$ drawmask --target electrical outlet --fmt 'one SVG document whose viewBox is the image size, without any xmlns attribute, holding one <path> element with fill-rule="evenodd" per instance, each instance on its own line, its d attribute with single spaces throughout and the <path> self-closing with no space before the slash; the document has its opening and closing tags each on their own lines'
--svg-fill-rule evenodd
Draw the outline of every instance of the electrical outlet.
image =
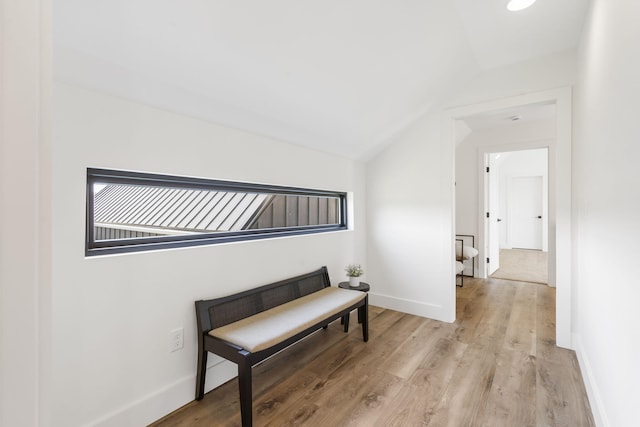
<svg viewBox="0 0 640 427">
<path fill-rule="evenodd" d="M 184 328 L 177 328 L 169 332 L 169 351 L 172 352 L 182 349 L 184 346 Z"/>
</svg>

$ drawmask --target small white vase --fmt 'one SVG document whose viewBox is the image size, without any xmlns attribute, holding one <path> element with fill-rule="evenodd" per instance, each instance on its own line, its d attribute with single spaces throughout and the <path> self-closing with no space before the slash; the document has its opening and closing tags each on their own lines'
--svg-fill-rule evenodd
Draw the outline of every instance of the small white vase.
<svg viewBox="0 0 640 427">
<path fill-rule="evenodd" d="M 350 276 L 349 279 L 349 286 L 352 287 L 358 287 L 360 286 L 360 282 L 359 277 L 354 276 Z"/>
</svg>

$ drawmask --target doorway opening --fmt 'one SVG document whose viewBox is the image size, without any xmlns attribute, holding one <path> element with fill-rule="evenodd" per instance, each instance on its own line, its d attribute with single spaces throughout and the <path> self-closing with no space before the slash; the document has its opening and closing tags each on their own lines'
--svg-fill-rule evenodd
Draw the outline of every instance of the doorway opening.
<svg viewBox="0 0 640 427">
<path fill-rule="evenodd" d="M 483 179 L 484 183 L 485 205 L 483 212 L 489 213 L 481 218 L 484 222 L 487 272 L 488 277 L 536 283 L 548 284 L 548 181 L 548 148 L 544 148 L 484 153 L 485 170 Z M 545 127 L 550 125 L 543 121 L 538 124 Z M 526 136 L 526 126 L 520 137 Z M 546 120 L 555 120 L 552 116 Z"/>
<path fill-rule="evenodd" d="M 552 143 L 534 139 L 506 144 L 487 144 L 470 155 L 476 159 L 473 168 L 476 178 L 479 171 L 484 165 L 478 161 L 478 154 L 507 151 L 548 147 L 549 187 L 548 218 L 549 224 L 548 244 L 549 248 L 548 267 L 549 286 L 556 286 L 556 344 L 561 347 L 573 348 L 571 328 L 572 294 L 571 255 L 572 249 L 571 228 L 571 134 L 572 126 L 571 89 L 567 87 L 524 94 L 446 110 L 443 115 L 443 137 L 451 146 L 451 183 L 452 211 L 451 244 L 452 260 L 456 258 L 453 247 L 456 233 L 467 233 L 457 225 L 459 217 L 473 215 L 471 220 L 476 222 L 474 229 L 478 235 L 479 263 L 477 273 L 478 277 L 487 278 L 484 228 L 478 219 L 480 215 L 475 212 L 484 207 L 484 184 L 475 179 L 477 191 L 462 189 L 458 179 L 461 172 L 456 148 L 469 129 L 459 125 L 462 119 L 526 106 L 555 104 L 555 126 Z M 451 318 L 455 319 L 456 274 L 455 263 L 452 261 L 448 308 L 451 314 Z M 471 200 L 476 202 L 474 212 L 460 212 L 460 199 L 466 190 L 472 191 Z"/>
</svg>

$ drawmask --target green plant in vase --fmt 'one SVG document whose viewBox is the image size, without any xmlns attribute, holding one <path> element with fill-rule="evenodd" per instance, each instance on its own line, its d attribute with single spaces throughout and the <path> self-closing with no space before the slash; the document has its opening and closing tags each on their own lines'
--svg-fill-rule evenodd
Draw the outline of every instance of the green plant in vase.
<svg viewBox="0 0 640 427">
<path fill-rule="evenodd" d="M 357 287 L 360 285 L 360 281 L 359 277 L 364 274 L 364 270 L 360 264 L 350 264 L 345 268 L 346 274 L 349 278 L 349 285 L 352 287 Z"/>
</svg>

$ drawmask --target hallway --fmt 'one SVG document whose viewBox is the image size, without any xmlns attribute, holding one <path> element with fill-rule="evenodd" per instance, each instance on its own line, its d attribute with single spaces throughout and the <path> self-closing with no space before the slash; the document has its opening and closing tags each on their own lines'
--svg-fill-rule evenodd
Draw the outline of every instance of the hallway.
<svg viewBox="0 0 640 427">
<path fill-rule="evenodd" d="M 512 280 L 533 283 L 548 284 L 548 252 L 535 250 L 517 249 L 500 249 L 500 266 L 491 276 L 492 278 Z"/>
<path fill-rule="evenodd" d="M 457 322 L 446 323 L 370 306 L 370 341 L 362 343 L 355 316 L 351 316 L 351 331 L 345 335 L 337 322 L 254 368 L 254 425 L 259 426 L 271 425 L 340 426 L 505 426 L 595 426 L 575 353 L 555 346 L 555 289 L 535 284 L 492 279 L 469 279 L 463 288 L 457 288 Z M 204 401 L 190 403 L 156 423 L 154 427 L 240 425 L 237 381 L 233 380 L 205 395 Z"/>
</svg>

